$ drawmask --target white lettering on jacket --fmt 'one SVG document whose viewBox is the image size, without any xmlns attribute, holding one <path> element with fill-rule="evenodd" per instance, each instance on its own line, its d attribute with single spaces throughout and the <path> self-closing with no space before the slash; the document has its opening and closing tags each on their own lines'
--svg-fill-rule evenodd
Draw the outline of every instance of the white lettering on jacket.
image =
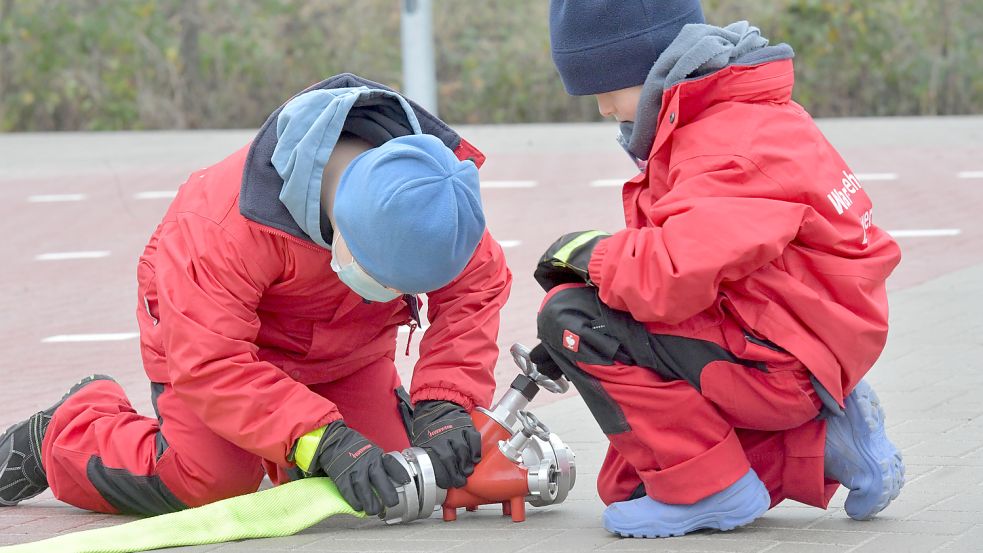
<svg viewBox="0 0 983 553">
<path fill-rule="evenodd" d="M 842 214 L 853 205 L 852 195 L 862 189 L 859 179 L 851 172 L 842 171 L 843 177 L 841 181 L 841 187 L 835 188 L 826 196 L 836 210 L 838 214 Z"/>
<path fill-rule="evenodd" d="M 869 239 L 868 235 L 868 231 L 872 225 L 872 208 L 864 212 L 861 217 L 860 221 L 863 232 L 863 237 L 862 244 L 864 245 L 868 244 Z"/>
</svg>

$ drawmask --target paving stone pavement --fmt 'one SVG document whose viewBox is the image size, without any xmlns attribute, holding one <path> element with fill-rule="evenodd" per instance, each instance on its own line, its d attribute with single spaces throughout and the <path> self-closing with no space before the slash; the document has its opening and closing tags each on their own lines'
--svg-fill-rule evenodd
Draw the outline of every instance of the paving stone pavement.
<svg viewBox="0 0 983 553">
<path fill-rule="evenodd" d="M 856 171 L 898 171 L 897 180 L 863 183 L 878 207 L 878 225 L 890 229 L 960 227 L 960 235 L 945 239 L 905 238 L 902 243 L 905 259 L 889 283 L 892 325 L 888 346 L 870 377 L 887 409 L 889 433 L 906 456 L 908 483 L 899 498 L 873 522 L 852 522 L 841 509 L 845 493 L 838 494 L 827 511 L 786 502 L 750 526 L 728 533 L 706 533 L 663 540 L 624 540 L 607 535 L 600 526 L 601 505 L 593 485 L 606 443 L 579 397 L 538 398 L 532 409 L 578 453 L 578 484 L 564 504 L 542 509 L 530 508 L 527 522 L 514 525 L 489 506 L 449 524 L 435 519 L 390 528 L 375 520 L 335 517 L 293 537 L 167 550 L 190 552 L 394 551 L 483 552 L 628 550 L 755 552 L 983 552 L 983 374 L 975 369 L 983 355 L 983 222 L 976 213 L 983 198 L 983 181 L 956 178 L 957 173 L 983 170 L 983 117 L 824 121 L 823 129 Z M 121 133 L 0 136 L 0 259 L 0 333 L 7 363 L 0 367 L 0 429 L 51 403 L 81 371 L 98 370 L 119 376 L 139 412 L 150 413 L 149 394 L 134 340 L 99 344 L 42 344 L 44 336 L 77 332 L 120 332 L 133 329 L 133 265 L 166 204 L 132 199 L 132 192 L 174 188 L 191 170 L 214 161 L 251 138 L 251 130 L 192 133 Z M 575 228 L 616 228 L 620 220 L 617 188 L 592 187 L 592 180 L 626 177 L 627 163 L 612 141 L 613 125 L 471 127 L 461 132 L 490 155 L 482 179 L 536 179 L 538 187 L 482 191 L 490 226 L 498 239 L 522 239 L 505 252 L 517 278 L 510 303 L 503 315 L 501 344 L 532 339 L 531 318 L 542 296 L 526 270 L 555 236 Z M 120 523 L 130 518 L 89 513 L 60 503 L 48 493 L 15 508 L 0 508 L 0 546 Z M 34 260 L 35 253 L 111 248 L 114 254 L 99 260 L 55 265 Z M 76 203 L 25 203 L 27 194 L 87 193 L 88 200 Z M 497 373 L 500 389 L 514 371 L 504 354 Z M 399 358 L 404 380 L 415 358 Z M 50 151 L 60 152 L 59 164 L 49 162 Z M 52 232 L 71 220 L 71 232 Z M 529 216 L 555 212 L 560 201 L 560 216 Z"/>
<path fill-rule="evenodd" d="M 855 553 L 878 552 L 983 552 L 983 401 L 983 372 L 976 369 L 983 354 L 983 263 L 892 294 L 892 328 L 887 348 L 869 376 L 886 407 L 889 433 L 904 453 L 908 481 L 900 497 L 872 522 L 851 521 L 843 512 L 844 489 L 835 496 L 828 511 L 785 502 L 751 525 L 731 532 L 710 532 L 662 540 L 620 539 L 607 534 L 599 525 L 602 506 L 593 487 L 606 442 L 581 400 L 574 396 L 533 410 L 577 452 L 578 483 L 565 503 L 541 509 L 530 508 L 527 521 L 516 525 L 489 506 L 472 513 L 462 513 L 457 522 L 445 523 L 436 518 L 391 528 L 376 520 L 335 517 L 292 537 L 172 549 L 166 551 L 199 552 L 397 551 L 518 553 L 523 552 L 634 551 Z M 10 544 L 117 523 L 129 519 L 89 513 L 63 505 L 50 497 L 0 512 L 0 544 Z"/>
</svg>

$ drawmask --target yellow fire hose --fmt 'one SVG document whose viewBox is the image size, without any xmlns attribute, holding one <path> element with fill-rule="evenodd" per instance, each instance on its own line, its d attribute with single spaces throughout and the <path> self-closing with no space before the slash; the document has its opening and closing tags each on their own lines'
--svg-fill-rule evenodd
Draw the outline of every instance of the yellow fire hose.
<svg viewBox="0 0 983 553">
<path fill-rule="evenodd" d="M 210 544 L 245 539 L 290 536 L 334 515 L 343 514 L 364 517 L 364 513 L 356 511 L 346 502 L 330 479 L 320 477 L 299 480 L 256 493 L 231 498 L 200 507 L 139 520 L 120 525 L 68 534 L 36 542 L 4 547 L 0 547 L 0 553 L 128 553 L 170 547 Z"/>
</svg>

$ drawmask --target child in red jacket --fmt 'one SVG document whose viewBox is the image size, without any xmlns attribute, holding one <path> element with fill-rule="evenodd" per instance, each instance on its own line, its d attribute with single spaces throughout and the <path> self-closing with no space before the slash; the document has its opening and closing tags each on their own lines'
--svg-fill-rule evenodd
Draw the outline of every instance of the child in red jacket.
<svg viewBox="0 0 983 553">
<path fill-rule="evenodd" d="M 373 516 L 398 503 L 398 487 L 410 481 L 407 472 L 385 452 L 419 445 L 433 458 L 436 484 L 443 488 L 462 487 L 481 456 L 480 436 L 466 412 L 491 403 L 500 314 L 512 282 L 501 248 L 485 227 L 477 167 L 484 157 L 444 122 L 388 88 L 355 75 L 341 74 L 311 86 L 274 111 L 251 143 L 216 164 L 194 173 L 182 186 L 137 263 L 137 310 L 143 366 L 149 380 L 154 417 L 138 416 L 121 386 L 105 375 L 86 378 L 51 408 L 36 412 L 0 435 L 0 506 L 13 506 L 50 488 L 58 500 L 96 512 L 157 515 L 255 491 L 266 473 L 275 484 L 312 474 L 329 476 L 353 508 Z M 403 389 L 394 362 L 398 326 L 420 324 L 420 293 L 427 293 L 429 326 L 422 339 L 409 393 Z"/>
<path fill-rule="evenodd" d="M 860 182 L 791 96 L 793 84 L 792 49 L 785 43 L 773 46 L 745 21 L 720 28 L 704 24 L 698 0 L 622 2 L 552 0 L 550 26 L 554 62 L 570 95 L 596 95 L 600 112 L 621 122 L 621 144 L 643 172 L 624 185 L 625 228 L 613 235 L 597 231 L 569 233 L 556 241 L 541 258 L 535 277 L 548 293 L 538 317 L 540 343 L 532 357 L 546 374 L 567 376 L 576 386 L 611 443 L 598 479 L 606 529 L 622 536 L 663 537 L 705 528 L 726 530 L 748 523 L 785 498 L 825 508 L 840 483 L 850 489 L 845 511 L 854 519 L 869 519 L 888 505 L 903 485 L 902 457 L 884 434 L 883 411 L 863 377 L 882 351 L 887 335 L 886 279 L 901 258 L 897 244 L 872 222 L 871 203 Z"/>
</svg>

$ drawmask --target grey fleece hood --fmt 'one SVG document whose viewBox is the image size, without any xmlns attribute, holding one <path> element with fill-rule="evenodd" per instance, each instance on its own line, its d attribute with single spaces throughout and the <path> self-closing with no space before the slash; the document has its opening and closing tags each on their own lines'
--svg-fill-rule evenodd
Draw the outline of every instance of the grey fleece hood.
<svg viewBox="0 0 983 553">
<path fill-rule="evenodd" d="M 761 36 L 759 28 L 750 25 L 747 21 L 739 21 L 722 28 L 705 24 L 689 24 L 684 26 L 676 38 L 655 62 L 644 83 L 634 122 L 622 122 L 619 142 L 636 162 L 647 159 L 654 141 L 664 91 L 684 81 L 703 77 L 731 65 L 755 65 L 794 57 L 794 52 L 789 45 L 783 43 L 768 47 L 769 40 Z"/>
</svg>

